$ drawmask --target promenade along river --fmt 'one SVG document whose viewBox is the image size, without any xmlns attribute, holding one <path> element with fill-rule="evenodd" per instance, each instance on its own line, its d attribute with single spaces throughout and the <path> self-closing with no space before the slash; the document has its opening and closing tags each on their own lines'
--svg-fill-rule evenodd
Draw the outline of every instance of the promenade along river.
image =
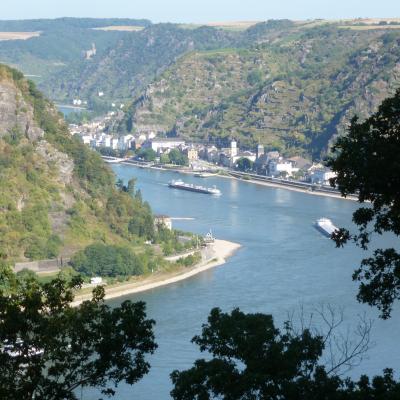
<svg viewBox="0 0 400 400">
<path fill-rule="evenodd" d="M 111 301 L 115 305 L 128 298 L 132 300 L 144 300 L 147 304 L 148 316 L 157 322 L 155 329 L 159 347 L 154 356 L 150 357 L 151 371 L 141 382 L 132 387 L 121 385 L 118 389 L 116 398 L 121 399 L 159 400 L 168 399 L 171 386 L 169 375 L 172 370 L 188 368 L 200 355 L 197 348 L 189 342 L 194 335 L 198 334 L 212 307 L 219 307 L 228 312 L 237 306 L 244 311 L 271 313 L 280 327 L 287 313 L 303 303 L 306 311 L 322 302 L 345 307 L 346 325 L 354 325 L 357 314 L 366 312 L 368 316 L 375 319 L 372 340 L 377 343 L 369 352 L 369 358 L 363 361 L 362 365 L 350 373 L 356 378 L 363 372 L 370 374 L 380 373 L 385 366 L 400 370 L 400 349 L 398 345 L 400 330 L 399 308 L 395 308 L 392 319 L 385 321 L 379 320 L 375 311 L 368 306 L 360 305 L 356 300 L 357 285 L 351 279 L 352 272 L 366 254 L 350 244 L 343 249 L 336 249 L 333 242 L 321 235 L 311 224 L 320 217 L 330 217 L 336 226 L 351 227 L 351 215 L 357 206 L 355 202 L 325 197 L 314 196 L 282 189 L 270 188 L 239 181 L 215 177 L 204 179 L 174 173 L 137 168 L 125 165 L 118 165 L 113 167 L 118 177 L 126 181 L 133 177 L 137 177 L 137 186 L 156 213 L 166 214 L 176 218 L 194 218 L 189 220 L 173 220 L 174 228 L 205 234 L 211 229 L 216 237 L 240 243 L 242 247 L 226 264 L 181 282 L 147 292 Z M 167 188 L 168 181 L 180 177 L 186 182 L 207 185 L 216 185 L 224 193 L 218 197 Z M 394 246 L 393 241 L 388 238 L 380 238 L 377 245 Z M 97 399 L 95 391 L 85 391 L 83 399 Z"/>
</svg>

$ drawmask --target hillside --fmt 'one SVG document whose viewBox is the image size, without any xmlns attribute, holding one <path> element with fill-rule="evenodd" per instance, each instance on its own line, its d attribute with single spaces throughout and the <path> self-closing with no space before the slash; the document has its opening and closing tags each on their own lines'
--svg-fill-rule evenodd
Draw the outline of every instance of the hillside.
<svg viewBox="0 0 400 400">
<path fill-rule="evenodd" d="M 82 59 L 70 66 L 49 77 L 41 86 L 52 98 L 66 100 L 74 98 L 89 98 L 93 106 L 101 100 L 96 96 L 99 91 L 103 91 L 105 100 L 129 100 L 135 95 L 181 55 L 190 51 L 226 47 L 234 44 L 235 34 L 211 28 L 203 27 L 195 29 L 183 29 L 173 24 L 156 24 L 140 31 L 127 33 L 119 38 L 115 43 L 104 51 L 100 51 L 90 62 Z"/>
<path fill-rule="evenodd" d="M 264 23 L 251 27 L 242 35 L 241 48 L 233 48 L 211 51 L 195 51 L 183 56 L 142 92 L 135 100 L 132 107 L 121 126 L 121 130 L 155 131 L 172 136 L 180 136 L 223 144 L 235 137 L 243 147 L 252 147 L 259 143 L 291 153 L 298 152 L 311 153 L 317 157 L 326 150 L 330 141 L 335 135 L 344 133 L 348 121 L 355 114 L 363 117 L 371 113 L 383 99 L 393 92 L 400 83 L 400 30 L 372 29 L 358 30 L 331 24 L 305 28 L 294 23 L 281 21 L 280 23 Z"/>
<path fill-rule="evenodd" d="M 115 45 L 122 37 L 136 33 L 110 29 L 114 26 L 126 26 L 138 28 L 144 28 L 151 25 L 151 21 L 143 20 L 121 19 L 61 18 L 52 20 L 39 19 L 35 20 L 7 21 L 0 21 L 0 61 L 18 69 L 33 79 L 42 89 L 46 89 L 42 83 L 46 83 L 54 75 L 65 76 L 72 69 L 79 65 L 79 70 L 83 68 L 88 64 L 97 63 L 107 51 Z M 94 43 L 97 52 L 87 59 L 86 52 L 91 49 Z M 27 40 L 19 40 L 25 31 Z M 66 98 L 64 91 L 58 100 L 62 100 Z M 48 90 L 45 95 L 51 95 L 53 90 Z M 109 28 L 104 30 L 97 28 Z"/>
<path fill-rule="evenodd" d="M 127 193 L 116 188 L 114 175 L 97 154 L 69 135 L 67 128 L 61 116 L 36 88 L 32 82 L 26 81 L 21 73 L 0 64 L 0 249 L 1 259 L 7 261 L 44 259 L 60 256 L 68 256 L 94 242 L 121 245 L 134 251 L 143 252 L 145 248 L 144 243 L 147 238 L 143 229 L 135 229 L 147 223 L 152 229 L 153 223 L 151 212 L 147 204 L 143 202 L 140 195 L 133 198 Z"/>
<path fill-rule="evenodd" d="M 109 111 L 112 103 L 133 103 L 120 126 L 120 131 L 152 130 L 169 135 L 176 135 L 225 144 L 233 137 L 239 140 L 242 147 L 252 147 L 258 143 L 290 153 L 307 153 L 318 157 L 327 149 L 332 138 L 343 133 L 350 117 L 356 112 L 362 117 L 372 112 L 382 99 L 392 93 L 399 83 L 399 50 L 400 20 L 363 19 L 336 21 L 313 20 L 307 21 L 272 20 L 260 23 L 209 24 L 205 26 L 169 24 L 152 24 L 147 20 L 61 18 L 57 20 L 0 21 L 0 32 L 36 34 L 40 35 L 26 40 L 12 40 L 0 41 L 0 60 L 19 67 L 34 79 L 47 96 L 60 102 L 71 103 L 75 97 L 88 101 L 88 108 L 99 113 Z M 94 43 L 96 51 L 91 52 Z"/>
</svg>

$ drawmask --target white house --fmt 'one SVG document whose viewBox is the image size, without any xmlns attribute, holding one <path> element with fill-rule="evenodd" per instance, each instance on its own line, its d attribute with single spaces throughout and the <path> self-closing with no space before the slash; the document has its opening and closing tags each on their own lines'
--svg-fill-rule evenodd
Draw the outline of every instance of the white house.
<svg viewBox="0 0 400 400">
<path fill-rule="evenodd" d="M 185 145 L 185 141 L 181 139 L 175 138 L 164 138 L 158 139 L 154 138 L 154 139 L 146 141 L 143 145 L 142 147 L 147 148 L 152 148 L 155 152 L 159 154 L 164 152 L 164 151 L 180 147 Z"/>
<path fill-rule="evenodd" d="M 117 138 L 112 138 L 110 146 L 112 149 L 117 150 L 118 148 L 119 139 Z"/>
<path fill-rule="evenodd" d="M 103 138 L 103 146 L 106 147 L 111 147 L 111 143 L 113 139 L 114 138 L 110 135 L 105 135 Z"/>
<path fill-rule="evenodd" d="M 218 149 L 214 146 L 209 146 L 211 147 L 207 147 L 205 153 L 205 157 L 209 162 L 216 163 L 219 161 L 219 154 Z"/>
<path fill-rule="evenodd" d="M 126 150 L 131 149 L 134 143 L 134 136 L 132 135 L 126 135 L 124 136 L 120 136 L 118 139 L 118 145 L 117 145 L 119 150 Z"/>
<path fill-rule="evenodd" d="M 279 159 L 271 160 L 268 165 L 268 171 L 270 176 L 275 177 L 282 176 L 280 175 L 286 174 L 288 177 L 293 175 L 293 173 L 298 172 L 299 168 L 293 166 L 293 162 L 285 160 L 284 159 L 280 157 Z"/>
<path fill-rule="evenodd" d="M 319 169 L 314 169 L 311 173 L 310 177 L 311 183 L 316 184 L 329 185 L 329 180 L 332 178 L 336 177 L 336 173 L 331 170 L 328 168 L 321 168 Z"/>
<path fill-rule="evenodd" d="M 145 142 L 147 140 L 146 135 L 142 133 L 143 134 L 139 134 L 139 137 L 138 135 L 137 140 L 141 143 Z"/>
<path fill-rule="evenodd" d="M 82 136 L 81 136 L 83 143 L 87 145 L 91 145 L 90 144 L 93 139 L 93 136 L 91 135 L 84 135 Z"/>
<path fill-rule="evenodd" d="M 156 134 L 152 131 L 147 134 L 147 139 L 148 139 L 150 140 L 155 138 L 156 136 Z"/>
</svg>

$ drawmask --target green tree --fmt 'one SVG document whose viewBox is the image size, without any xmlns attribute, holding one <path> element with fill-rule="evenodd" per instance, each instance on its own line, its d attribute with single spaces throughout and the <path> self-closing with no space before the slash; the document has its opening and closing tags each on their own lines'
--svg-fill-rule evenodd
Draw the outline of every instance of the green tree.
<svg viewBox="0 0 400 400">
<path fill-rule="evenodd" d="M 139 151 L 137 156 L 138 158 L 148 162 L 156 160 L 157 154 L 153 149 L 149 148 L 144 148 Z"/>
<path fill-rule="evenodd" d="M 123 180 L 120 178 L 119 178 L 116 183 L 116 187 L 121 191 L 126 191 L 125 188 Z"/>
<path fill-rule="evenodd" d="M 132 178 L 130 179 L 129 179 L 127 187 L 127 192 L 133 196 L 135 192 L 136 178 Z"/>
<path fill-rule="evenodd" d="M 333 148 L 333 155 L 326 163 L 337 173 L 337 177 L 331 180 L 331 185 L 338 187 L 342 195 L 356 194 L 360 203 L 366 205 L 357 209 L 353 214 L 353 221 L 358 227 L 358 233 L 351 234 L 347 229 L 341 229 L 332 236 L 338 247 L 351 240 L 364 249 L 368 249 L 373 232 L 379 235 L 388 232 L 400 237 L 400 165 L 399 161 L 400 147 L 400 89 L 393 97 L 388 99 L 383 102 L 376 113 L 362 123 L 358 122 L 357 118 L 353 118 L 347 136 L 339 138 Z M 374 255 L 363 260 L 361 266 L 353 273 L 353 280 L 361 282 L 357 299 L 372 306 L 377 306 L 381 313 L 382 318 L 389 318 L 394 300 L 400 300 L 400 256 L 398 249 L 392 248 L 374 250 Z"/>
<path fill-rule="evenodd" d="M 16 276 L 13 272 L 12 269 L 9 264 L 4 261 L 0 259 L 0 293 L 2 293 L 5 295 L 9 295 L 15 288 L 17 284 L 17 280 Z"/>
<path fill-rule="evenodd" d="M 118 179 L 116 183 L 116 187 L 122 192 L 124 192 L 128 193 L 133 196 L 134 194 L 135 196 L 135 190 L 136 178 L 132 178 L 129 180 L 127 185 L 124 185 L 124 183 L 122 179 Z"/>
<path fill-rule="evenodd" d="M 237 170 L 241 171 L 246 172 L 252 171 L 254 166 L 254 162 L 245 157 L 242 157 L 237 160 L 236 165 L 235 165 Z"/>
<path fill-rule="evenodd" d="M 207 358 L 196 360 L 192 368 L 184 371 L 174 371 L 171 376 L 174 387 L 170 394 L 176 400 L 208 400 L 212 399 L 241 400 L 376 400 L 398 399 L 400 395 L 400 384 L 394 380 L 392 371 L 386 369 L 383 376 L 373 378 L 372 383 L 368 377 L 362 376 L 358 382 L 354 382 L 349 379 L 341 379 L 338 375 L 329 373 L 320 361 L 326 342 L 326 337 L 312 333 L 308 328 L 296 333 L 290 323 L 286 323 L 283 332 L 276 328 L 271 315 L 259 314 L 245 314 L 236 308 L 231 314 L 222 313 L 220 309 L 212 309 L 207 324 L 203 325 L 202 334 L 194 337 L 192 341 L 199 346 L 200 350 L 211 354 Z"/>
<path fill-rule="evenodd" d="M 144 212 L 146 213 L 136 214 L 130 221 L 128 227 L 129 232 L 133 234 L 140 236 L 138 237 L 143 237 L 149 240 L 154 237 L 154 221 L 153 217 L 150 213 Z"/>
<path fill-rule="evenodd" d="M 74 255 L 71 261 L 71 264 L 76 271 L 86 276 L 98 276 L 96 275 L 113 277 L 122 276 L 139 275 L 143 273 L 143 267 L 139 259 L 129 248 L 112 245 L 106 245 L 102 243 L 95 243 L 88 246 L 83 250 Z"/>
<path fill-rule="evenodd" d="M 252 86 L 261 84 L 263 80 L 263 74 L 261 70 L 259 69 L 255 69 L 248 74 L 247 78 L 247 82 Z"/>
<path fill-rule="evenodd" d="M 160 163 L 165 164 L 169 164 L 171 162 L 168 154 L 167 153 L 163 153 L 160 157 Z"/>
<path fill-rule="evenodd" d="M 145 306 L 142 302 L 134 303 L 126 301 L 116 308 L 111 308 L 104 303 L 104 289 L 98 286 L 93 292 L 93 298 L 76 307 L 71 306 L 75 290 L 81 287 L 82 280 L 77 276 L 68 282 L 61 277 L 47 284 L 40 284 L 35 278 L 28 278 L 17 285 L 11 293 L 0 292 L 0 398 L 5 400 L 24 399 L 44 399 L 48 400 L 77 399 L 76 389 L 80 387 L 95 387 L 100 389 L 104 395 L 112 396 L 117 385 L 122 382 L 132 385 L 138 381 L 148 372 L 150 367 L 144 356 L 154 352 L 157 346 L 154 341 L 153 326 L 155 321 L 146 319 Z"/>
<path fill-rule="evenodd" d="M 168 155 L 171 163 L 178 165 L 188 165 L 188 157 L 181 152 L 180 150 L 176 149 L 172 149 L 169 153 Z"/>
</svg>

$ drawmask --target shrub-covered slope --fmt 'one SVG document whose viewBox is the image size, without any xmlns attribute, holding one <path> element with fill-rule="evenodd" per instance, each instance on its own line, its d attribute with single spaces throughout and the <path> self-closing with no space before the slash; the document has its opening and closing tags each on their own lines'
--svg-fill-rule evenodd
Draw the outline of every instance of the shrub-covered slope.
<svg viewBox="0 0 400 400">
<path fill-rule="evenodd" d="M 335 135 L 344 133 L 350 118 L 355 114 L 363 117 L 370 114 L 382 100 L 395 90 L 400 83 L 400 31 L 370 30 L 361 31 L 329 26 L 301 29 L 294 27 L 277 30 L 267 29 L 268 25 L 252 28 L 245 34 L 253 39 L 253 45 L 246 48 L 227 49 L 214 51 L 192 52 L 182 57 L 147 88 L 135 101 L 122 126 L 122 130 L 152 130 L 168 134 L 223 143 L 235 137 L 242 146 L 254 146 L 257 142 L 289 152 L 305 152 L 320 156 Z"/>
<path fill-rule="evenodd" d="M 141 196 L 132 197 L 128 192 L 115 188 L 115 178 L 112 172 L 95 152 L 91 151 L 76 138 L 70 136 L 66 125 L 61 116 L 36 88 L 33 83 L 24 79 L 22 73 L 0 64 L 0 257 L 7 261 L 50 258 L 62 255 L 69 255 L 93 242 L 100 242 L 125 246 L 140 252 L 144 249 L 143 243 L 147 238 L 148 229 L 134 230 L 128 227 L 146 224 L 153 228 L 153 220 L 148 205 L 142 201 Z"/>
</svg>

